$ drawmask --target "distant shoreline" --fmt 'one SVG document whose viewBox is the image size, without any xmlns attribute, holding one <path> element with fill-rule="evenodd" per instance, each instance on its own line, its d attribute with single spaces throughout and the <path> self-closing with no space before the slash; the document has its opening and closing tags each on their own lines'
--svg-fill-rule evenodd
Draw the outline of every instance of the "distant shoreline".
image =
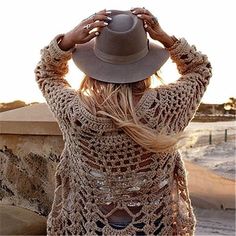
<svg viewBox="0 0 236 236">
<path fill-rule="evenodd" d="M 236 121 L 236 117 L 233 115 L 209 115 L 201 114 L 203 115 L 198 115 L 194 116 L 194 119 L 193 117 L 192 122 L 211 122 L 228 121 Z"/>
</svg>

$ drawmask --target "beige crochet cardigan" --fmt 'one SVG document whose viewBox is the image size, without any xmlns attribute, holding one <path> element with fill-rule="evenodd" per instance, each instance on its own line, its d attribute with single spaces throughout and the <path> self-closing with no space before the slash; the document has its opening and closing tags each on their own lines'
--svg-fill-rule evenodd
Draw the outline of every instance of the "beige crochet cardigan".
<svg viewBox="0 0 236 236">
<path fill-rule="evenodd" d="M 62 132 L 65 145 L 56 172 L 56 185 L 53 205 L 47 221 L 47 235 L 66 235 L 70 234 L 77 235 L 194 235 L 195 219 L 189 196 L 185 167 L 178 151 L 159 153 L 152 153 L 146 150 L 136 143 L 121 130 L 118 130 L 109 118 L 96 117 L 89 112 L 81 101 L 76 90 L 72 89 L 64 77 L 68 71 L 67 63 L 71 56 L 71 51 L 64 52 L 57 46 L 57 36 L 50 44 L 41 51 L 41 60 L 35 70 L 36 80 L 49 106 L 56 118 Z M 158 133 L 164 126 L 169 133 L 175 133 L 183 131 L 193 117 L 211 77 L 211 66 L 206 56 L 188 44 L 186 40 L 182 38 L 175 43 L 169 50 L 172 60 L 176 63 L 181 77 L 174 83 L 147 90 L 136 106 L 136 112 L 141 121 Z M 125 213 L 130 220 L 124 227 L 118 230 L 111 223 L 111 217 L 120 212 Z"/>
</svg>

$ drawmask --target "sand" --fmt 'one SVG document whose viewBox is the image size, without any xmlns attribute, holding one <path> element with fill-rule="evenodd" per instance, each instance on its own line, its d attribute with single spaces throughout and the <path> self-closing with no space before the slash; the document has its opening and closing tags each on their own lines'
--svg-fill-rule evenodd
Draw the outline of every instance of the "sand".
<svg viewBox="0 0 236 236">
<path fill-rule="evenodd" d="M 194 211 L 197 221 L 195 236 L 210 236 L 215 235 L 219 236 L 226 235 L 232 236 L 235 235 L 235 181 L 227 179 L 214 173 L 206 168 L 197 165 L 185 160 L 185 165 L 188 172 L 188 182 L 190 195 L 192 203 L 194 208 Z"/>
<path fill-rule="evenodd" d="M 235 211 L 227 210 L 204 209 L 203 209 L 196 209 L 194 210 L 197 220 L 197 225 L 195 233 L 195 236 L 221 236 L 226 235 L 231 236 L 235 235 Z"/>
<path fill-rule="evenodd" d="M 45 235 L 46 233 L 46 218 L 35 213 L 31 211 L 20 207 L 7 205 L 0 204 L 0 235 Z"/>
<path fill-rule="evenodd" d="M 219 176 L 211 171 L 203 167 L 197 165 L 185 160 L 185 164 L 187 171 L 187 176 L 189 184 L 189 190 L 193 205 L 197 207 L 203 208 L 214 209 L 235 209 L 235 189 L 236 185 L 234 180 L 227 179 L 223 177 Z"/>
</svg>

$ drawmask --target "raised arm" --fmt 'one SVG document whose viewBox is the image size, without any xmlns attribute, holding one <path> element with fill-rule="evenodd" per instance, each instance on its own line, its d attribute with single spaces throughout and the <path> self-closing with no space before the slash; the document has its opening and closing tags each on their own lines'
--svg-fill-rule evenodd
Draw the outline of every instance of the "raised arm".
<svg viewBox="0 0 236 236">
<path fill-rule="evenodd" d="M 153 105 L 149 108 L 153 110 L 153 115 L 151 123 L 154 124 L 160 128 L 167 128 L 167 130 L 177 132 L 181 131 L 188 125 L 189 121 L 193 118 L 194 114 L 198 107 L 209 82 L 210 77 L 212 76 L 211 69 L 211 65 L 208 60 L 207 56 L 196 50 L 196 46 L 190 46 L 184 38 L 178 40 L 174 37 L 169 36 L 160 26 L 160 25 L 156 19 L 147 9 L 137 8 L 132 12 L 144 21 L 144 26 L 151 37 L 155 40 L 157 40 L 163 44 L 169 51 L 171 58 L 176 64 L 181 77 L 174 83 L 159 87 L 156 89 L 156 93 L 153 97 Z"/>
<path fill-rule="evenodd" d="M 49 45 L 41 50 L 41 59 L 37 65 L 35 71 L 36 81 L 46 101 L 54 115 L 56 119 L 62 120 L 66 118 L 68 103 L 72 100 L 76 93 L 76 91 L 71 88 L 69 84 L 64 78 L 68 71 L 68 66 L 67 62 L 71 57 L 71 51 L 66 52 L 61 50 L 58 45 L 58 41 L 62 35 L 60 35 L 51 41 Z"/>
<path fill-rule="evenodd" d="M 35 72 L 36 80 L 41 91 L 46 100 L 46 101 L 54 115 L 58 120 L 62 121 L 68 120 L 69 113 L 68 110 L 70 103 L 76 95 L 76 91 L 72 89 L 68 82 L 64 78 L 68 71 L 68 60 L 70 60 L 72 55 L 73 48 L 75 44 L 81 44 L 85 43 L 89 41 L 93 38 L 99 35 L 99 30 L 108 24 L 104 21 L 109 19 L 107 15 L 110 13 L 104 10 L 99 12 L 95 15 L 88 18 L 84 20 L 79 24 L 72 30 L 65 34 L 59 35 L 52 40 L 49 45 L 41 50 L 41 59 L 37 65 Z M 95 32 L 94 29 L 98 29 Z"/>
<path fill-rule="evenodd" d="M 212 75 L 211 70 L 211 65 L 208 60 L 207 56 L 196 50 L 196 46 L 190 46 L 184 38 L 182 38 L 173 45 L 169 50 L 171 58 L 176 64 L 179 72 L 181 76 L 177 81 L 164 86 L 160 86 L 157 90 L 158 94 L 164 102 L 169 115 L 167 119 L 167 123 L 169 128 L 177 132 L 182 130 L 186 127 L 193 117 L 207 88 L 210 79 Z"/>
</svg>

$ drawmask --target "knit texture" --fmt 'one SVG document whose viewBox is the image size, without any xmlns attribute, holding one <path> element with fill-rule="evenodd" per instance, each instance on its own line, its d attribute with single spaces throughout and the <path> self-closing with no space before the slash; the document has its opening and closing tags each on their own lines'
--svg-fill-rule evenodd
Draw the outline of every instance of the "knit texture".
<svg viewBox="0 0 236 236">
<path fill-rule="evenodd" d="M 63 52 L 58 46 L 56 37 L 50 44 L 41 51 L 42 57 L 35 70 L 36 80 L 43 94 L 61 129 L 65 145 L 55 175 L 56 179 L 54 201 L 47 222 L 47 235 L 170 235 L 193 235 L 196 221 L 190 201 L 184 164 L 178 151 L 155 153 L 146 150 L 135 142 L 120 129 L 117 129 L 110 118 L 94 116 L 86 109 L 76 90 L 72 89 L 64 77 L 68 71 L 68 61 L 72 55 L 71 51 Z M 211 77 L 211 66 L 206 56 L 188 44 L 186 40 L 182 38 L 175 43 L 169 50 L 171 58 L 176 64 L 181 77 L 174 83 L 147 90 L 136 106 L 136 112 L 140 121 L 151 128 L 157 133 L 164 128 L 169 134 L 183 131 L 193 117 Z M 118 229 L 115 225 L 117 215 L 122 215 L 124 225 Z"/>
</svg>

